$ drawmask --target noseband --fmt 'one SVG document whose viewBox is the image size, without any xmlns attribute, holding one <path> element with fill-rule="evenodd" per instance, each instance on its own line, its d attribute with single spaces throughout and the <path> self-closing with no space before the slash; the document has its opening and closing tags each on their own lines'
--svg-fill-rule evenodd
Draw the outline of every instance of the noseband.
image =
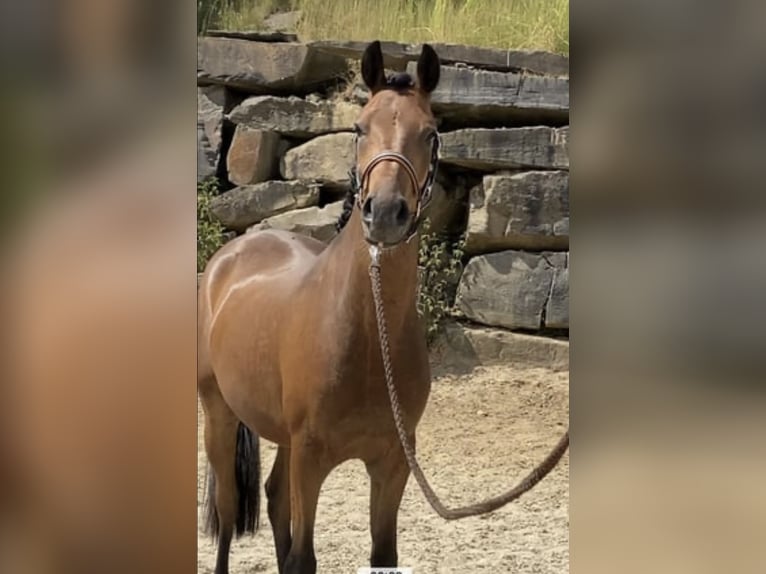
<svg viewBox="0 0 766 574">
<path fill-rule="evenodd" d="M 401 153 L 390 150 L 385 150 L 377 154 L 371 159 L 362 172 L 360 177 L 357 169 L 358 161 L 358 137 L 354 138 L 355 156 L 354 166 L 349 173 L 353 193 L 356 198 L 356 202 L 361 211 L 367 192 L 371 171 L 379 164 L 388 161 L 399 164 L 408 175 L 412 188 L 416 194 L 416 211 L 409 230 L 404 241 L 408 242 L 415 235 L 422 220 L 422 213 L 432 199 L 432 188 L 436 173 L 439 157 L 440 139 L 437 133 L 432 141 L 431 158 L 427 175 L 424 184 L 420 187 L 415 169 L 411 161 Z"/>
</svg>

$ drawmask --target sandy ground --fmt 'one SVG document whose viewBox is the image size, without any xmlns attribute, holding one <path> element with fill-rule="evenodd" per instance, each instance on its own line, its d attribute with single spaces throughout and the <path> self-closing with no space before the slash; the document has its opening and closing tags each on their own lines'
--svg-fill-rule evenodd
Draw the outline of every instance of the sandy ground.
<svg viewBox="0 0 766 574">
<path fill-rule="evenodd" d="M 428 407 L 418 429 L 418 457 L 434 488 L 448 506 L 474 502 L 509 489 L 548 453 L 568 424 L 568 373 L 538 368 L 480 367 L 468 375 L 435 378 Z M 413 478 L 408 483 L 399 515 L 399 565 L 413 568 L 416 574 L 472 572 L 481 573 L 500 572 L 560 574 L 568 572 L 568 488 L 569 456 L 568 452 L 554 471 L 523 498 L 488 516 L 447 522 L 438 517 L 425 500 Z M 370 547 L 368 524 L 369 482 L 362 462 L 353 460 L 335 469 L 323 486 L 318 508 L 315 545 L 319 573 L 355 573 L 358 567 L 367 566 Z M 233 574 L 258 572 L 277 574 L 271 530 L 266 516 L 264 495 L 260 530 L 256 535 L 233 543 L 230 570 Z M 198 574 L 214 572 L 215 546 L 200 530 L 198 553 Z M 200 423 L 199 444 L 199 503 L 201 508 L 206 463 Z M 276 449 L 265 440 L 261 446 L 264 478 L 268 474 Z"/>
</svg>

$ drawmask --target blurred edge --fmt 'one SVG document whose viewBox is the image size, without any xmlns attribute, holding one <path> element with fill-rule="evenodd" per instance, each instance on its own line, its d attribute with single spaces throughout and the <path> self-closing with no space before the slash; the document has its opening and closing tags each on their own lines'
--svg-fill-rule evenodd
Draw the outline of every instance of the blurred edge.
<svg viewBox="0 0 766 574">
<path fill-rule="evenodd" d="M 2 377 L 0 384 L 0 571 L 24 574 L 111 572 L 193 572 L 196 568 L 196 299 L 195 214 L 196 16 L 191 4 L 88 0 L 59 3 L 31 1 L 0 3 L 0 34 L 3 80 L 0 90 L 1 145 L 5 178 L 0 197 L 2 245 Z"/>
<path fill-rule="evenodd" d="M 36 574 L 55 572 L 190 572 L 196 566 L 196 401 L 194 389 L 195 267 L 192 204 L 194 18 L 190 4 L 84 0 L 52 6 L 39 1 L 0 4 L 4 82 L 0 94 L 5 184 L 2 193 L 2 266 L 3 372 L 0 395 L 0 571 Z M 760 2 L 671 2 L 617 3 L 591 0 L 572 9 L 573 132 L 569 143 L 572 160 L 572 443 L 571 562 L 573 573 L 764 572 L 762 533 L 766 531 L 763 376 L 766 277 L 763 161 L 766 157 L 764 7 Z"/>
<path fill-rule="evenodd" d="M 610 2 L 590 0 L 571 10 L 572 61 L 571 212 L 570 339 L 572 454 L 571 479 L 571 571 L 585 574 L 766 572 L 766 554 L 761 543 L 766 526 L 766 460 L 764 391 L 766 260 L 766 185 L 762 169 L 766 154 L 766 37 L 762 32 L 766 7 L 760 2 Z"/>
</svg>

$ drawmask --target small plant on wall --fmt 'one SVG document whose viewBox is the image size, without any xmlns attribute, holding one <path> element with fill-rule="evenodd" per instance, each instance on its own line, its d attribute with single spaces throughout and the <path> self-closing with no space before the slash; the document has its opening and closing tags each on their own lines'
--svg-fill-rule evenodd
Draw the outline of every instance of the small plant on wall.
<svg viewBox="0 0 766 574">
<path fill-rule="evenodd" d="M 224 227 L 212 215 L 210 211 L 210 202 L 217 193 L 218 185 L 215 178 L 209 178 L 197 183 L 197 271 L 202 272 L 209 259 L 224 244 Z"/>
<path fill-rule="evenodd" d="M 429 346 L 433 343 L 440 330 L 444 320 L 451 312 L 454 302 L 454 292 L 462 270 L 462 259 L 464 255 L 465 237 L 461 236 L 458 240 L 448 238 L 433 232 L 430 227 L 430 220 L 425 220 L 421 229 L 419 256 L 419 284 L 417 302 L 417 310 L 425 326 Z"/>
</svg>

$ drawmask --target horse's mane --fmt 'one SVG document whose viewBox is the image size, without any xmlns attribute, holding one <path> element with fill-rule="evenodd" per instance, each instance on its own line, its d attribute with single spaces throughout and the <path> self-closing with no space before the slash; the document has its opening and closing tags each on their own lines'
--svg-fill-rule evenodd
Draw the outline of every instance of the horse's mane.
<svg viewBox="0 0 766 574">
<path fill-rule="evenodd" d="M 347 191 L 344 200 L 341 213 L 335 225 L 337 234 L 343 229 L 350 218 L 353 211 L 356 200 L 356 188 L 352 185 Z"/>
<path fill-rule="evenodd" d="M 399 92 L 407 90 L 414 87 L 415 83 L 411 75 L 405 72 L 397 72 L 387 77 L 385 86 L 381 89 L 390 89 Z M 356 190 L 353 183 L 346 193 L 343 204 L 342 211 L 336 224 L 336 230 L 339 234 L 350 218 L 354 208 L 356 197 Z"/>
</svg>

